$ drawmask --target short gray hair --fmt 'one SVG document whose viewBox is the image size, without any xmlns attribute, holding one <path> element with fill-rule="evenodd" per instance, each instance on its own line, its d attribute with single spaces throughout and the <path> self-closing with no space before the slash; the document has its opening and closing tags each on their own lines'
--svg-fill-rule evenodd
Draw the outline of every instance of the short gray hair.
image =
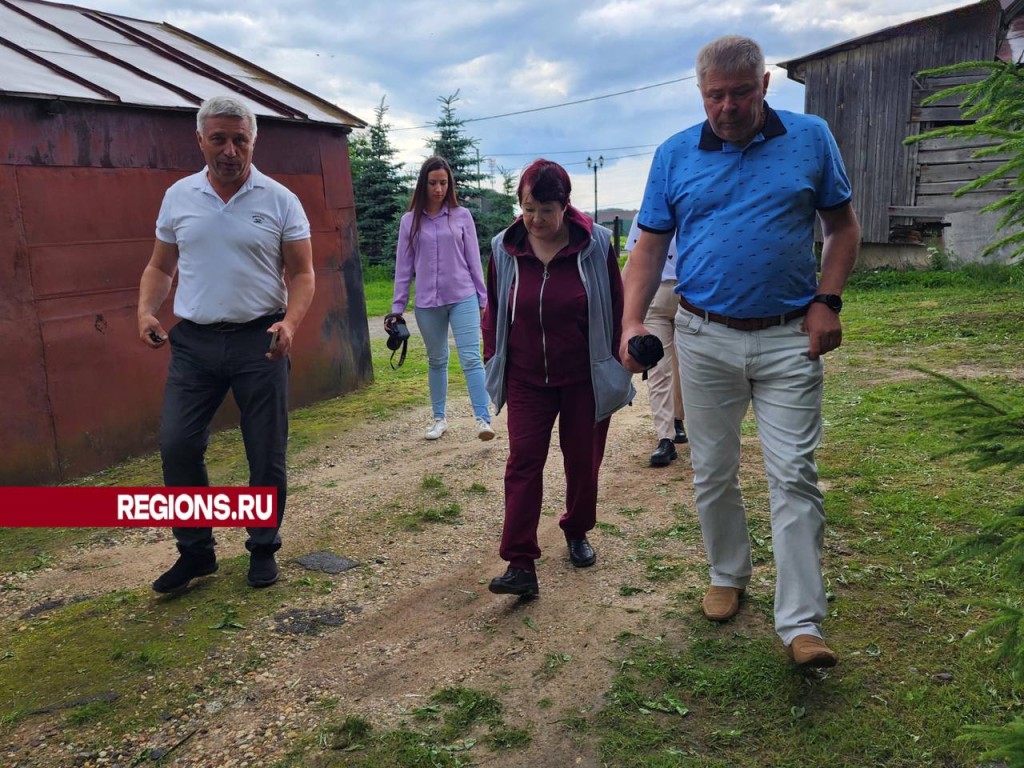
<svg viewBox="0 0 1024 768">
<path fill-rule="evenodd" d="M 218 95 L 206 99 L 201 105 L 197 114 L 196 123 L 198 133 L 203 134 L 205 121 L 211 117 L 233 117 L 247 120 L 254 140 L 257 133 L 257 123 L 255 114 L 246 104 L 234 96 L 226 95 Z"/>
<path fill-rule="evenodd" d="M 696 61 L 696 74 L 698 87 L 702 83 L 706 74 L 710 71 L 726 74 L 740 74 L 753 73 L 759 77 L 765 73 L 765 60 L 763 52 L 758 43 L 747 37 L 736 35 L 728 35 L 719 38 L 705 45 L 698 53 Z"/>
</svg>

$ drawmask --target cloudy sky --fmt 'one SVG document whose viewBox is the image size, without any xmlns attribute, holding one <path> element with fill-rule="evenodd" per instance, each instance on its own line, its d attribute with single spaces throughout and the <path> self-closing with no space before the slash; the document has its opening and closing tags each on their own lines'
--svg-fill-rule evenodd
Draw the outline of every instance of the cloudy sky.
<svg viewBox="0 0 1024 768">
<path fill-rule="evenodd" d="M 768 64 L 804 55 L 836 43 L 923 16 L 970 4 L 964 0 L 798 0 L 777 2 L 681 0 L 464 0 L 455 3 L 414 0 L 255 0 L 231 5 L 215 0 L 69 0 L 83 6 L 177 26 L 257 64 L 370 122 L 381 99 L 386 98 L 392 141 L 409 167 L 417 169 L 428 152 L 429 123 L 440 115 L 438 98 L 459 92 L 456 115 L 467 120 L 466 134 L 477 139 L 483 173 L 495 166 L 515 172 L 539 155 L 562 163 L 573 177 L 573 203 L 590 212 L 594 205 L 594 174 L 586 165 L 586 157 L 605 158 L 597 176 L 599 207 L 637 208 L 654 147 L 675 132 L 704 118 L 693 76 L 695 53 L 705 42 L 725 33 L 747 34 L 762 43 Z M 775 107 L 803 111 L 803 86 L 788 80 L 783 70 L 773 69 L 768 101 Z M 494 116 L 526 110 L 539 110 L 505 117 Z M 590 99 L 581 104 L 540 109 Z"/>
</svg>

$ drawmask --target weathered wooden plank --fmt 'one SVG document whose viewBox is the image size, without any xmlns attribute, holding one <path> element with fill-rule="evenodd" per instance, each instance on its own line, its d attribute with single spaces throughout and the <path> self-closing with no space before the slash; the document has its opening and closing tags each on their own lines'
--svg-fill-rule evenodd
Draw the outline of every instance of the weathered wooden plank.
<svg viewBox="0 0 1024 768">
<path fill-rule="evenodd" d="M 911 120 L 917 122 L 945 122 L 958 121 L 971 122 L 966 118 L 964 118 L 959 107 L 931 106 L 914 106 L 911 111 Z"/>
<path fill-rule="evenodd" d="M 922 151 L 931 150 L 937 150 L 954 149 L 968 147 L 979 147 L 993 146 L 999 143 L 995 140 L 990 138 L 978 136 L 969 138 L 963 137 L 945 137 L 926 139 L 919 142 L 919 146 Z"/>
<path fill-rule="evenodd" d="M 894 205 L 888 207 L 888 213 L 890 217 L 909 218 L 926 221 L 941 221 L 947 213 L 946 208 L 936 207 L 912 206 L 900 206 Z"/>
<path fill-rule="evenodd" d="M 959 92 L 958 93 L 948 94 L 937 100 L 931 102 L 926 106 L 948 106 L 959 107 L 962 103 L 964 99 L 964 94 Z M 943 89 L 935 89 L 919 90 L 915 89 L 913 96 L 913 105 L 918 108 L 926 99 L 938 94 Z"/>
<path fill-rule="evenodd" d="M 961 180 L 959 181 L 929 182 L 919 183 L 917 187 L 919 197 L 925 195 L 952 194 L 964 186 L 968 182 Z M 996 179 L 982 189 L 987 191 L 1004 193 L 1014 188 L 1014 179 Z M 968 195 L 984 194 L 980 191 L 976 192 L 972 191 Z"/>
<path fill-rule="evenodd" d="M 880 202 L 884 204 L 910 204 L 914 202 L 916 177 L 914 161 L 917 153 L 917 147 L 908 148 L 902 141 L 908 135 L 919 134 L 920 126 L 909 119 L 914 83 L 912 73 L 920 60 L 919 41 L 910 36 L 899 39 L 894 51 L 885 57 L 892 62 L 886 79 L 877 80 L 876 89 L 884 94 L 887 120 L 891 121 L 888 139 L 892 165 L 891 180 L 888 190 L 888 196 Z M 883 210 L 879 210 L 880 225 L 888 232 L 889 222 Z"/>
<path fill-rule="evenodd" d="M 925 165 L 951 163 L 965 163 L 978 160 L 975 155 L 979 147 L 965 148 L 933 151 L 919 150 L 919 165 Z M 1003 161 L 1009 159 L 1009 155 L 1000 155 L 985 156 L 984 160 Z"/>
<path fill-rule="evenodd" d="M 917 205 L 928 208 L 942 208 L 948 211 L 976 211 L 989 204 L 1002 199 L 1003 195 L 996 193 L 976 193 L 954 198 L 950 195 L 918 195 Z"/>
<path fill-rule="evenodd" d="M 922 77 L 918 76 L 918 80 L 923 90 L 940 90 L 957 85 L 977 83 L 987 75 L 987 70 L 973 70 L 973 75 L 969 72 L 955 75 L 935 76 Z"/>
<path fill-rule="evenodd" d="M 971 161 L 964 162 L 941 164 L 927 164 L 921 163 L 919 167 L 919 182 L 962 181 L 973 180 L 996 170 L 1004 163 L 1000 161 Z"/>
</svg>

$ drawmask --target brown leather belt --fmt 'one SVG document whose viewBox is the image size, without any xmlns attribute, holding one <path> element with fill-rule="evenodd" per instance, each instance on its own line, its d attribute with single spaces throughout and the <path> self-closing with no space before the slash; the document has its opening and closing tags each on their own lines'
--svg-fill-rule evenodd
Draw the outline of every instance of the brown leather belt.
<svg viewBox="0 0 1024 768">
<path fill-rule="evenodd" d="M 703 310 L 689 303 L 684 297 L 680 296 L 679 302 L 683 309 L 702 317 L 707 321 L 718 323 L 733 329 L 743 331 L 755 331 L 782 325 L 792 320 L 806 315 L 808 311 L 807 306 L 791 311 L 782 315 L 758 318 L 734 318 Z"/>
</svg>

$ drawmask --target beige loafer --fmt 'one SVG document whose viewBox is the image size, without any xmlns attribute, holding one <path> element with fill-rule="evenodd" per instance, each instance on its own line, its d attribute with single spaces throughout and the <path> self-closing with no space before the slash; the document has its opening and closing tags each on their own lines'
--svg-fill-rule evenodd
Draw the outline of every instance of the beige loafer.
<svg viewBox="0 0 1024 768">
<path fill-rule="evenodd" d="M 738 613 L 740 600 L 743 590 L 736 588 L 712 585 L 709 589 L 702 602 L 702 609 L 705 617 L 712 621 L 721 622 L 729 620 Z"/>
<path fill-rule="evenodd" d="M 838 661 L 836 654 L 827 646 L 824 640 L 814 635 L 804 634 L 794 638 L 788 649 L 791 657 L 796 665 L 811 668 L 827 668 L 834 667 Z"/>
</svg>

